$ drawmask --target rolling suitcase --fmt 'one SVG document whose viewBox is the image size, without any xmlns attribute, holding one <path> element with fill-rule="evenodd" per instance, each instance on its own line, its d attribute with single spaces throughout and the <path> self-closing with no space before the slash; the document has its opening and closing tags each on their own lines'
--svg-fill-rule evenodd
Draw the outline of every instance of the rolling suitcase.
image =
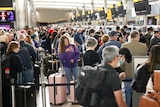
<svg viewBox="0 0 160 107">
<path fill-rule="evenodd" d="M 56 105 L 62 104 L 66 102 L 67 98 L 66 91 L 66 89 L 67 91 L 66 86 L 62 85 L 64 86 L 50 86 L 49 89 L 49 95 L 50 103 Z M 65 84 L 66 82 L 66 78 L 64 74 L 56 73 L 52 74 L 51 74 L 48 79 L 48 83 L 51 84 Z"/>
<path fill-rule="evenodd" d="M 72 81 L 70 82 L 71 84 L 74 83 L 74 85 L 70 85 L 70 99 L 72 104 L 77 104 L 77 101 L 75 97 L 75 89 L 76 81 Z"/>
<path fill-rule="evenodd" d="M 153 85 L 153 89 L 147 91 L 149 92 L 145 94 L 141 97 L 140 98 L 140 102 L 139 107 L 160 107 L 160 87 L 159 83 L 160 79 L 160 70 L 154 70 L 154 76 L 152 78 Z"/>
<path fill-rule="evenodd" d="M 22 86 L 24 85 L 20 86 L 17 86 L 15 89 L 15 104 L 16 106 L 14 107 L 36 107 L 36 91 L 34 83 L 33 85 L 27 86 Z"/>
<path fill-rule="evenodd" d="M 36 86 L 36 90 L 40 91 L 39 90 L 39 85 L 38 84 L 40 83 L 39 78 L 40 72 L 40 68 L 38 64 L 34 64 L 34 81 Z"/>
</svg>

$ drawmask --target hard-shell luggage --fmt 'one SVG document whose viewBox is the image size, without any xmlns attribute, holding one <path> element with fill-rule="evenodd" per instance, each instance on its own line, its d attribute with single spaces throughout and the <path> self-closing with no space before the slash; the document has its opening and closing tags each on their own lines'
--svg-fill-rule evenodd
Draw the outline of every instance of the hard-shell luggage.
<svg viewBox="0 0 160 107">
<path fill-rule="evenodd" d="M 77 104 L 77 101 L 75 97 L 75 87 L 76 81 L 71 81 L 70 83 L 75 85 L 70 85 L 70 100 L 72 104 Z"/>
<path fill-rule="evenodd" d="M 139 107 L 160 107 L 160 105 L 153 99 L 146 96 L 142 96 L 141 98 L 140 96 L 140 102 Z"/>
<path fill-rule="evenodd" d="M 49 86 L 49 95 L 50 103 L 56 105 L 65 103 L 67 99 L 67 97 L 66 93 L 67 95 L 66 91 L 67 89 L 65 85 L 61 85 L 63 86 Z M 48 84 L 66 84 L 66 76 L 63 74 L 57 73 L 53 73 L 55 74 L 51 74 L 48 79 Z"/>
<path fill-rule="evenodd" d="M 22 86 L 24 85 L 20 86 L 17 86 L 15 89 L 15 107 L 36 107 L 36 91 L 34 83 L 33 85 L 27 86 Z"/>
<path fill-rule="evenodd" d="M 36 86 L 36 90 L 40 91 L 39 90 L 39 85 L 38 84 L 40 83 L 39 78 L 40 72 L 40 68 L 38 64 L 34 64 L 34 81 Z"/>
<path fill-rule="evenodd" d="M 152 90 L 148 90 L 148 93 L 144 94 L 141 98 L 140 96 L 140 102 L 139 107 L 160 107 L 160 87 L 159 83 L 160 79 L 160 70 L 154 70 L 154 76 L 152 78 L 153 85 L 153 89 Z"/>
</svg>

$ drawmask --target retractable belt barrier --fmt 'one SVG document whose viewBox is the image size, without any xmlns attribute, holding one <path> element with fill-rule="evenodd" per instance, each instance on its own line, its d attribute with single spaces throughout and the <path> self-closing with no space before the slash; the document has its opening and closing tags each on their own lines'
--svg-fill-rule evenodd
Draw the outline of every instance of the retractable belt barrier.
<svg viewBox="0 0 160 107">
<path fill-rule="evenodd" d="M 33 84 L 29 83 L 25 84 L 18 84 L 12 83 L 8 83 L 4 85 L 7 86 L 13 86 L 11 85 L 16 86 L 42 86 L 42 84 L 45 84 L 45 87 L 54 86 L 62 86 L 71 85 L 75 85 L 75 83 L 68 83 L 56 84 L 58 83 L 54 84 L 48 84 L 44 83 L 38 84 Z"/>
<path fill-rule="evenodd" d="M 36 86 L 34 87 L 38 86 L 42 88 L 42 101 L 43 107 L 46 107 L 46 92 L 45 91 L 46 87 L 51 87 L 52 86 L 56 87 L 57 86 L 61 86 L 74 85 L 75 87 L 76 83 L 77 82 L 71 83 L 59 83 L 47 84 L 44 79 L 43 68 L 43 53 L 39 53 L 39 61 L 37 61 L 38 64 L 40 68 L 40 80 L 41 82 L 39 84 L 37 83 L 32 82 L 34 83 L 31 82 L 23 84 L 25 83 L 17 83 L 13 82 L 4 84 L 6 86 L 10 86 L 14 88 L 17 86 Z M 133 80 L 131 79 L 125 79 L 121 81 L 125 82 L 130 82 Z M 14 94 L 13 96 L 15 96 Z"/>
<path fill-rule="evenodd" d="M 133 80 L 131 79 L 126 79 L 122 80 L 122 82 L 131 82 Z"/>
</svg>

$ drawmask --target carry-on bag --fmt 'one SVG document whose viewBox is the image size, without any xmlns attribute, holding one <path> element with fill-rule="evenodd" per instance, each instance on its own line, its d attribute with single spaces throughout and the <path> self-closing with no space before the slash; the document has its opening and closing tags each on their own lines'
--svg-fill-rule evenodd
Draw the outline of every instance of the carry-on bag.
<svg viewBox="0 0 160 107">
<path fill-rule="evenodd" d="M 148 93 L 144 94 L 140 99 L 140 103 L 139 107 L 160 107 L 160 87 L 159 83 L 160 79 L 160 70 L 154 70 L 154 74 L 152 79 L 153 85 L 153 90 L 148 90 Z"/>
<path fill-rule="evenodd" d="M 17 86 L 15 89 L 15 104 L 16 106 L 14 107 L 36 107 L 36 91 L 34 83 L 33 85 L 27 86 L 22 86 L 24 85 L 20 86 Z"/>
<path fill-rule="evenodd" d="M 48 79 L 48 83 L 50 84 L 54 84 L 53 86 L 49 86 L 49 95 L 50 103 L 56 105 L 62 104 L 66 102 L 67 98 L 66 91 L 67 90 L 65 85 L 60 86 L 60 85 L 59 86 L 55 86 L 55 84 L 61 84 L 66 84 L 66 76 L 63 74 L 57 73 L 53 73 L 55 74 L 51 74 Z"/>
<path fill-rule="evenodd" d="M 71 81 L 70 84 L 71 82 L 70 89 L 70 100 L 72 104 L 77 104 L 78 103 L 75 97 L 75 89 L 76 81 Z M 72 86 L 72 84 L 73 84 L 73 85 Z"/>
<path fill-rule="evenodd" d="M 34 81 L 36 86 L 36 90 L 40 91 L 39 90 L 39 85 L 38 84 L 40 83 L 39 78 L 40 72 L 40 68 L 38 64 L 34 64 Z"/>
</svg>

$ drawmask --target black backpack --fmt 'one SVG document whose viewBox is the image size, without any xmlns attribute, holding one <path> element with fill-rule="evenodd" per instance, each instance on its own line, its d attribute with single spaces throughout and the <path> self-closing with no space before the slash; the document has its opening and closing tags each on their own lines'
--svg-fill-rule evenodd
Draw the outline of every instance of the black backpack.
<svg viewBox="0 0 160 107">
<path fill-rule="evenodd" d="M 1 58 L 1 64 L 2 78 L 5 79 L 10 79 L 11 78 L 10 65 L 10 57 L 13 55 L 7 55 L 3 54 Z"/>
<path fill-rule="evenodd" d="M 91 66 L 85 66 L 81 68 L 79 72 L 78 79 L 77 83 L 75 87 L 75 95 L 76 99 L 80 105 L 87 107 L 100 107 L 100 106 L 104 100 L 105 99 L 106 101 L 106 98 L 103 98 L 102 91 L 104 86 L 104 82 L 106 75 L 106 69 L 103 68 L 98 66 L 93 67 Z"/>
<path fill-rule="evenodd" d="M 131 83 L 131 85 L 132 89 L 139 93 L 145 93 L 146 89 L 146 86 L 150 77 L 151 73 L 148 71 L 147 66 L 146 64 L 143 64 L 138 66 L 134 75 L 134 77 Z"/>
<path fill-rule="evenodd" d="M 24 45 L 20 47 L 19 54 L 20 57 L 22 62 L 23 68 L 23 69 L 27 70 L 25 69 L 31 69 L 31 61 L 29 52 L 27 48 L 27 44 L 24 44 Z"/>
</svg>

